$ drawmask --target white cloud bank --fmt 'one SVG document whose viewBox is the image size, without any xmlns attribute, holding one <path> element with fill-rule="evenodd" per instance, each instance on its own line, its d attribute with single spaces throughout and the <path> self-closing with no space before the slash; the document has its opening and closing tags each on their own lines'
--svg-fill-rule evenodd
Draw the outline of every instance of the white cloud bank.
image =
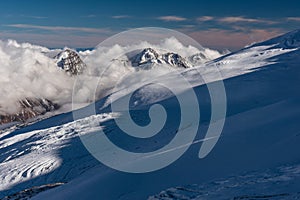
<svg viewBox="0 0 300 200">
<path fill-rule="evenodd" d="M 50 50 L 47 48 L 26 43 L 20 44 L 12 40 L 0 41 L 0 114 L 11 113 L 15 113 L 18 109 L 18 100 L 28 97 L 46 98 L 60 105 L 71 104 L 74 82 L 78 77 L 70 77 L 62 70 L 56 66 L 53 57 L 59 50 Z M 112 47 L 99 47 L 91 51 L 80 52 L 80 56 L 87 65 L 87 71 L 78 79 L 85 82 L 77 92 L 79 94 L 77 99 L 78 103 L 84 103 L 90 101 L 94 93 L 95 82 L 101 75 L 98 92 L 103 94 L 104 91 L 108 92 L 111 87 L 126 73 L 136 73 L 133 68 L 127 68 L 119 64 L 111 64 L 111 60 L 134 50 L 150 47 L 157 49 L 162 49 L 180 54 L 181 56 L 186 57 L 200 52 L 197 48 L 190 46 L 184 46 L 174 38 L 167 38 L 158 45 L 153 45 L 143 41 L 139 45 L 125 46 L 116 45 Z M 211 59 L 218 58 L 221 54 L 216 51 L 204 48 L 203 53 Z M 158 73 L 165 73 L 165 69 L 160 70 L 156 70 L 155 75 L 161 75 Z"/>
</svg>

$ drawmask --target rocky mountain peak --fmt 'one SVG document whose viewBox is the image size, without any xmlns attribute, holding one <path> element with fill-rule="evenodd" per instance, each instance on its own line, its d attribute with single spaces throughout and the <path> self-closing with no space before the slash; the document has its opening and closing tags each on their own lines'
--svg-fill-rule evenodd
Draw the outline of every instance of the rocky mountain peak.
<svg viewBox="0 0 300 200">
<path fill-rule="evenodd" d="M 64 49 L 64 50 L 57 54 L 54 58 L 57 65 L 59 67 L 65 71 L 70 75 L 75 75 L 82 74 L 86 67 L 86 65 L 81 59 L 79 55 L 74 51 L 70 49 Z"/>
<path fill-rule="evenodd" d="M 188 68 L 192 67 L 192 64 L 184 58 L 178 54 L 176 53 L 170 52 L 161 54 L 157 51 L 152 48 L 145 48 L 138 53 L 134 55 L 135 56 L 129 58 L 129 61 L 133 67 L 137 67 L 145 69 L 151 68 L 152 66 L 161 64 L 165 64 L 172 67 L 184 68 Z"/>
</svg>

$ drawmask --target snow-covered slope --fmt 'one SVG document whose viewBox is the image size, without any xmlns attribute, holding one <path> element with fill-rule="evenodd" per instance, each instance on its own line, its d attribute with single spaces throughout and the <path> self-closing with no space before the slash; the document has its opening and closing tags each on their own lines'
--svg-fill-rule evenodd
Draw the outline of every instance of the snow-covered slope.
<svg viewBox="0 0 300 200">
<path fill-rule="evenodd" d="M 297 30 L 290 32 L 281 36 L 276 37 L 271 39 L 264 42 L 259 43 L 254 45 L 255 46 L 259 45 L 263 45 L 278 44 L 276 45 L 277 49 L 279 47 L 287 49 L 288 48 L 298 48 L 300 45 L 300 30 Z"/>
<path fill-rule="evenodd" d="M 223 179 L 214 180 L 210 182 L 206 183 L 194 184 L 170 188 L 155 195 L 150 197 L 149 200 L 189 199 L 194 200 L 201 200 L 205 199 L 209 200 L 222 199 L 233 199 L 237 200 L 248 199 L 254 200 L 263 199 L 271 199 L 273 200 L 282 199 L 286 200 L 299 199 L 300 195 L 299 189 L 300 179 L 300 165 L 292 165 L 290 166 L 282 166 L 277 168 L 245 173 Z"/>
<path fill-rule="evenodd" d="M 295 46 L 291 48 L 283 48 L 273 43 L 267 44 L 255 45 L 195 68 L 185 69 L 182 73 L 186 79 L 190 81 L 197 96 L 201 113 L 200 126 L 195 141 L 183 156 L 168 167 L 150 173 L 140 174 L 133 174 L 116 171 L 100 163 L 86 150 L 79 138 L 79 134 L 92 138 L 99 130 L 103 130 L 113 142 L 125 149 L 134 152 L 149 152 L 163 147 L 173 138 L 177 131 L 180 112 L 176 96 L 164 88 L 158 88 L 146 81 L 141 83 L 129 76 L 130 83 L 111 95 L 100 100 L 95 104 L 97 113 L 91 114 L 92 105 L 77 111 L 83 117 L 74 121 L 71 113 L 59 115 L 16 130 L 12 128 L 0 132 L 0 175 L 1 189 L 0 198 L 36 186 L 59 183 L 65 183 L 64 185 L 36 195 L 32 199 L 139 199 L 189 199 L 210 199 L 224 197 L 240 199 L 277 199 L 288 197 L 299 198 L 299 168 L 300 160 L 299 149 L 300 137 L 299 132 L 300 106 L 299 102 L 300 50 Z M 212 85 L 217 79 L 213 69 L 216 65 L 225 79 L 224 83 L 227 94 L 227 116 L 221 138 L 211 153 L 203 159 L 198 158 L 199 150 L 209 123 L 218 123 L 210 120 L 210 96 L 204 83 L 198 73 L 198 69 Z M 151 105 L 159 103 L 166 107 L 168 118 L 166 125 L 159 134 L 148 139 L 137 139 L 124 134 L 115 123 L 115 119 L 122 119 L 126 110 L 111 110 L 109 103 L 122 100 L 130 90 L 134 90 L 138 84 L 138 89 L 132 97 L 130 108 L 132 118 L 142 125 L 149 124 L 148 110 Z M 178 74 L 168 73 L 157 77 L 159 81 L 172 83 L 177 86 Z M 107 153 L 111 153 L 114 149 L 106 149 Z M 185 90 L 179 95 L 186 96 Z M 154 80 L 148 72 L 149 80 Z M 145 74 L 145 71 L 133 75 Z"/>
</svg>

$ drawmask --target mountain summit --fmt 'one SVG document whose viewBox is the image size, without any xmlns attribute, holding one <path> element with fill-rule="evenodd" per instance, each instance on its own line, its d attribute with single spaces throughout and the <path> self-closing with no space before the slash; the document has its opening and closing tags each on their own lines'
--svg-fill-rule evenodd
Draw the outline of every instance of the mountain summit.
<svg viewBox="0 0 300 200">
<path fill-rule="evenodd" d="M 300 48 L 300 29 L 298 29 L 285 34 L 279 36 L 268 40 L 260 43 L 255 44 L 252 46 L 265 45 L 277 45 L 275 46 L 276 48 L 280 47 L 284 49 Z"/>
<path fill-rule="evenodd" d="M 85 68 L 86 68 L 86 64 L 82 61 L 79 55 L 74 51 L 70 49 L 65 49 L 55 56 L 54 58 L 56 61 L 57 66 L 61 68 L 65 71 L 70 75 L 75 75 L 82 74 Z"/>
<path fill-rule="evenodd" d="M 193 65 L 179 54 L 170 52 L 162 54 L 158 53 L 158 51 L 157 51 L 152 48 L 145 48 L 133 56 L 129 57 L 129 61 L 133 67 L 138 67 L 143 69 L 147 69 L 151 68 L 156 65 L 164 64 L 173 67 L 184 68 L 188 68 L 193 67 Z"/>
</svg>

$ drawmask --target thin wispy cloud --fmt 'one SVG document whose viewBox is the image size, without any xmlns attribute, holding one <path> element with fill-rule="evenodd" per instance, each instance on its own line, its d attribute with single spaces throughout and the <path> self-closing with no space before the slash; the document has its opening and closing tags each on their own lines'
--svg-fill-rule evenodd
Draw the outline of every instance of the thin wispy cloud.
<svg viewBox="0 0 300 200">
<path fill-rule="evenodd" d="M 70 34 L 67 38 L 55 33 L 50 34 L 30 33 L 12 33 L 0 32 L 0 37 L 2 40 L 11 39 L 17 40 L 19 42 L 27 42 L 52 48 L 57 48 L 67 46 L 73 48 L 88 48 L 97 46 L 97 45 L 108 37 L 106 34 L 95 34 L 86 36 Z"/>
<path fill-rule="evenodd" d="M 211 16 L 200 16 L 202 17 L 198 17 L 197 20 L 198 21 L 202 22 L 211 21 L 215 19 L 215 17 Z"/>
<path fill-rule="evenodd" d="M 248 18 L 240 16 L 230 16 L 228 17 L 218 18 L 217 21 L 225 23 L 241 23 L 239 22 L 248 23 L 259 23 L 272 24 L 276 23 L 276 22 L 265 19 Z"/>
<path fill-rule="evenodd" d="M 295 21 L 300 22 L 300 17 L 289 17 L 287 18 L 286 19 L 286 20 L 291 21 Z"/>
<path fill-rule="evenodd" d="M 105 28 L 97 28 L 79 27 L 73 27 L 55 26 L 42 26 L 38 25 L 24 24 L 11 24 L 6 26 L 10 27 L 26 29 L 36 29 L 52 31 L 74 31 L 90 33 L 107 33 L 111 32 L 107 29 Z"/>
<path fill-rule="evenodd" d="M 113 19 L 122 19 L 129 18 L 132 16 L 126 15 L 115 15 L 117 16 L 112 16 Z"/>
<path fill-rule="evenodd" d="M 192 24 L 188 24 L 186 25 L 182 25 L 179 27 L 186 28 L 195 28 L 196 26 Z"/>
<path fill-rule="evenodd" d="M 81 16 L 81 17 L 86 18 L 94 18 L 98 16 L 94 14 L 90 14 L 90 15 Z"/>
<path fill-rule="evenodd" d="M 176 22 L 185 21 L 188 19 L 183 17 L 177 16 L 162 16 L 157 18 L 157 19 L 164 21 L 175 21 Z"/>
<path fill-rule="evenodd" d="M 45 16 L 41 16 L 27 15 L 20 15 L 23 17 L 35 19 L 46 19 L 49 18 Z"/>
<path fill-rule="evenodd" d="M 240 16 L 226 16 L 222 17 L 212 16 L 200 16 L 195 20 L 198 22 L 209 22 L 218 24 L 222 23 L 224 25 L 225 23 L 229 25 L 240 24 L 264 24 L 268 25 L 277 24 L 281 22 L 283 20 L 272 20 L 261 18 L 252 18 Z M 297 20 L 297 18 L 293 19 L 296 20 Z M 300 21 L 300 18 L 299 19 Z"/>
</svg>

